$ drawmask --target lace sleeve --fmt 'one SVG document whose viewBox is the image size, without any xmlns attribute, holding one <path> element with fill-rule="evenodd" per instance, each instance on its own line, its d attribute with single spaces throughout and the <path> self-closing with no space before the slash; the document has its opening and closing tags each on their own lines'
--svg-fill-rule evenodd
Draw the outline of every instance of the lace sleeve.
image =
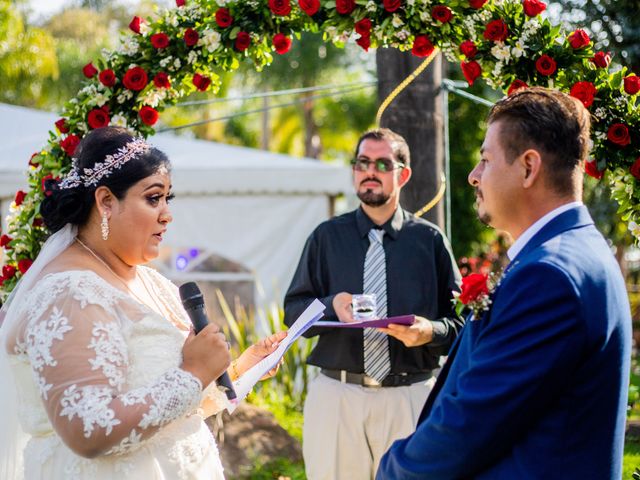
<svg viewBox="0 0 640 480">
<path fill-rule="evenodd" d="M 127 451 L 131 446 L 152 435 L 162 426 L 198 407 L 202 389 L 200 381 L 190 374 L 178 368 L 171 369 L 146 386 L 130 390 L 125 389 L 129 359 L 121 321 L 108 304 L 90 304 L 77 296 L 63 294 L 51 305 L 32 317 L 25 330 L 22 348 L 29 358 L 37 385 L 48 415 L 55 430 L 66 444 L 79 455 L 90 458 L 100 455 Z"/>
</svg>

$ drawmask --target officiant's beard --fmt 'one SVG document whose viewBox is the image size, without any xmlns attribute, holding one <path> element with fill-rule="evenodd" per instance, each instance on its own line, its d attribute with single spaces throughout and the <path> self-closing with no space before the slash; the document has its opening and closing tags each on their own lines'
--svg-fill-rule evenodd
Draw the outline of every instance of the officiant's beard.
<svg viewBox="0 0 640 480">
<path fill-rule="evenodd" d="M 374 193 L 372 190 L 368 189 L 363 192 L 359 191 L 358 190 L 357 195 L 361 202 L 366 205 L 372 207 L 379 207 L 384 205 L 390 200 L 390 196 L 383 193 Z"/>
</svg>

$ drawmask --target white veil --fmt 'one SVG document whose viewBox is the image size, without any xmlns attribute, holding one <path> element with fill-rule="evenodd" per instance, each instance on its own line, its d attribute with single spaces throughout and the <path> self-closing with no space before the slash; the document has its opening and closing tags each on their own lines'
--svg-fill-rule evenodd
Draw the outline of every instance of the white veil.
<svg viewBox="0 0 640 480">
<path fill-rule="evenodd" d="M 43 246 L 39 254 L 34 262 L 18 283 L 0 311 L 0 416 L 1 420 L 0 425 L 0 479 L 7 480 L 18 480 L 23 478 L 23 450 L 28 437 L 22 430 L 18 418 L 17 411 L 18 405 L 17 390 L 11 370 L 7 350 L 7 344 L 10 332 L 16 332 L 20 316 L 20 312 L 26 297 L 40 277 L 42 270 L 72 244 L 77 234 L 77 227 L 67 223 L 61 230 L 50 236 Z"/>
</svg>

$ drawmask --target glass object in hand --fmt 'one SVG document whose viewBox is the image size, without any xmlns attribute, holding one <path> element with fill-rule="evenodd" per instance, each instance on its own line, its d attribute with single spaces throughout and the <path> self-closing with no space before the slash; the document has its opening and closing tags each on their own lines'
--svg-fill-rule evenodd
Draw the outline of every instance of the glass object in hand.
<svg viewBox="0 0 640 480">
<path fill-rule="evenodd" d="M 353 316 L 355 321 L 363 321 L 375 319 L 376 313 L 376 294 L 360 294 L 358 295 L 353 295 L 352 300 Z"/>
</svg>

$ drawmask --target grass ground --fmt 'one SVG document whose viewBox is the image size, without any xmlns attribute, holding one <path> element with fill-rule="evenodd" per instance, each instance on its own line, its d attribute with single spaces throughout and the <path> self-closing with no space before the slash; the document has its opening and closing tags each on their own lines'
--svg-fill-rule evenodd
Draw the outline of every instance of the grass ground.
<svg viewBox="0 0 640 480">
<path fill-rule="evenodd" d="M 622 480 L 632 480 L 632 475 L 636 468 L 640 468 L 640 438 L 635 437 L 626 440 L 625 445 L 625 450 L 623 466 L 623 471 Z"/>
</svg>

